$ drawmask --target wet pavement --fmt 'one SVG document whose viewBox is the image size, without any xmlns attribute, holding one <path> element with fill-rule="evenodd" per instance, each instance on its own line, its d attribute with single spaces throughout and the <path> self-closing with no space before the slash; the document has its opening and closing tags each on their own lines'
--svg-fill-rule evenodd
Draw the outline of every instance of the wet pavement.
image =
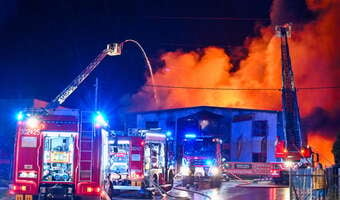
<svg viewBox="0 0 340 200">
<path fill-rule="evenodd" d="M 256 188 L 253 183 L 251 187 L 246 187 L 245 183 L 235 182 L 224 182 L 220 188 L 208 189 L 204 189 L 198 190 L 208 196 L 213 200 L 289 200 L 289 189 L 285 187 L 268 187 L 268 185 L 263 185 L 259 184 Z M 170 193 L 171 194 L 183 197 L 188 199 L 203 200 L 210 199 L 198 194 L 191 194 L 187 192 L 181 191 Z M 175 199 L 173 198 L 162 198 L 165 199 Z M 242 185 L 242 187 L 239 186 Z"/>
<path fill-rule="evenodd" d="M 210 197 L 210 198 L 204 196 L 200 194 L 195 194 L 183 191 L 172 190 L 169 194 L 175 197 L 155 197 L 154 200 L 163 200 L 184 199 L 207 200 L 211 199 L 212 200 L 289 200 L 289 189 L 285 187 L 271 187 L 271 185 L 265 185 L 257 184 L 259 185 L 250 184 L 251 188 L 246 186 L 248 185 L 241 182 L 232 181 L 223 183 L 221 187 L 212 189 L 204 186 L 197 191 L 202 193 Z M 5 190 L 0 190 L 0 200 L 10 200 L 14 199 L 13 196 L 4 195 L 8 192 Z M 118 200 L 122 198 L 113 198 Z"/>
</svg>

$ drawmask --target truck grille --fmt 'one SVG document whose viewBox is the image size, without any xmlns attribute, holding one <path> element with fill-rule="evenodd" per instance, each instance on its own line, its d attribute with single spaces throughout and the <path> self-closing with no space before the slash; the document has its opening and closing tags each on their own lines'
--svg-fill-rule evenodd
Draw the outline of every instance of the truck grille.
<svg viewBox="0 0 340 200">
<path fill-rule="evenodd" d="M 190 164 L 193 166 L 205 166 L 206 165 L 205 160 L 199 159 L 194 159 L 190 161 Z"/>
</svg>

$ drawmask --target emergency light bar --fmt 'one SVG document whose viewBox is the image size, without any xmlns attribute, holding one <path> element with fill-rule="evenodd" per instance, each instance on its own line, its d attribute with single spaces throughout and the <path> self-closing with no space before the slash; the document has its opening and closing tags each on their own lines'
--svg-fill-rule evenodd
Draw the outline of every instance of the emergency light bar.
<svg viewBox="0 0 340 200">
<path fill-rule="evenodd" d="M 128 140 L 118 140 L 117 143 L 120 144 L 130 144 L 130 141 Z"/>
<path fill-rule="evenodd" d="M 188 133 L 190 134 L 185 134 L 185 138 L 188 138 L 193 139 L 197 137 L 196 134 Z"/>
<path fill-rule="evenodd" d="M 148 137 L 159 137 L 164 138 L 167 137 L 163 134 L 157 133 L 146 133 L 145 136 Z"/>
</svg>

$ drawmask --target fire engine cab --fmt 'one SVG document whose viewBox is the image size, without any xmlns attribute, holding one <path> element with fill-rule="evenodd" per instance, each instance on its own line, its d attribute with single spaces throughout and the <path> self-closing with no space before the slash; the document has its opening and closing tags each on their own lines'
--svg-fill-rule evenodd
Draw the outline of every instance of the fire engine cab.
<svg viewBox="0 0 340 200">
<path fill-rule="evenodd" d="M 218 138 L 210 136 L 197 136 L 194 134 L 185 134 L 185 137 L 183 141 L 183 145 L 181 153 L 179 156 L 179 160 L 181 163 L 180 167 L 179 174 L 183 176 L 183 185 L 186 186 L 192 184 L 197 181 L 209 181 L 212 187 L 218 187 L 221 185 L 222 173 L 221 164 L 222 160 L 221 155 L 221 145 L 222 141 Z"/>
<path fill-rule="evenodd" d="M 111 197 L 119 194 L 134 193 L 136 192 L 143 196 L 151 196 L 151 188 L 156 184 L 164 184 L 165 164 L 165 149 L 166 135 L 160 132 L 149 130 L 138 130 L 137 132 L 128 134 L 128 136 L 116 135 L 109 140 L 109 162 L 108 175 L 109 187 L 106 187 L 107 192 Z"/>
<path fill-rule="evenodd" d="M 18 120 L 15 149 L 15 157 L 13 183 L 9 191 L 16 196 L 16 200 L 49 199 L 73 199 L 76 197 L 82 199 L 99 199 L 102 191 L 101 186 L 104 175 L 103 170 L 107 160 L 101 155 L 106 155 L 108 132 L 104 127 L 103 121 L 95 121 L 98 117 L 94 117 L 94 112 L 82 112 L 68 109 L 62 110 L 57 109 L 46 114 L 43 113 L 39 110 L 28 110 L 19 114 Z"/>
</svg>

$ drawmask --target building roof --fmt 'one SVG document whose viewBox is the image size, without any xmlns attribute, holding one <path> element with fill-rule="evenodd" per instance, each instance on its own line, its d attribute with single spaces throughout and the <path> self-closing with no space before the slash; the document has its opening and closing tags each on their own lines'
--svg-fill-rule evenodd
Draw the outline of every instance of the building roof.
<svg viewBox="0 0 340 200">
<path fill-rule="evenodd" d="M 193 107 L 185 107 L 179 108 L 167 109 L 153 110 L 147 111 L 129 112 L 132 114 L 141 114 L 154 113 L 171 112 L 175 112 L 190 109 L 217 109 L 226 110 L 251 111 L 268 112 L 273 113 L 282 112 L 279 110 L 267 110 L 255 109 L 237 108 L 226 107 L 208 106 L 195 106 Z"/>
</svg>

